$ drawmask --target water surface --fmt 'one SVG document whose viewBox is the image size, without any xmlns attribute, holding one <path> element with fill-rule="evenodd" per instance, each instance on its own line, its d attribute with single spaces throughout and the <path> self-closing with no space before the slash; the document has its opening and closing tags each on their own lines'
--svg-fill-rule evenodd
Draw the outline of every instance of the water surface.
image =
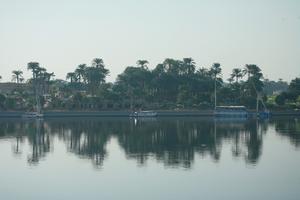
<svg viewBox="0 0 300 200">
<path fill-rule="evenodd" d="M 265 121 L 227 121 L 204 118 L 158 118 L 138 120 L 134 120 L 127 118 L 71 118 L 65 119 L 59 119 L 32 120 L 0 119 L 0 199 L 177 199 L 300 199 L 300 119 L 294 118 L 282 118 Z"/>
</svg>

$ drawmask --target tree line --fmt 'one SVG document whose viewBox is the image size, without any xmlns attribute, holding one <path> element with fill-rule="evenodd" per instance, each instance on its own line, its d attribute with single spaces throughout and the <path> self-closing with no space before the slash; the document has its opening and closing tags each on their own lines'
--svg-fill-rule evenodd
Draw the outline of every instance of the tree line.
<svg viewBox="0 0 300 200">
<path fill-rule="evenodd" d="M 55 73 L 50 73 L 37 62 L 29 62 L 26 68 L 32 72 L 32 77 L 27 81 L 34 93 L 41 97 L 41 104 L 44 105 L 46 100 L 43 95 L 48 94 L 51 98 L 47 105 L 48 109 L 157 109 L 212 109 L 216 103 L 218 105 L 244 105 L 251 109 L 255 108 L 257 97 L 266 103 L 272 104 L 270 97 L 265 89 L 266 84 L 270 89 L 270 85 L 285 85 L 283 81 L 277 83 L 265 81 L 261 68 L 254 64 L 247 64 L 240 68 L 233 68 L 229 79 L 225 80 L 222 77 L 222 67 L 220 63 L 214 63 L 209 67 L 198 67 L 192 58 L 184 58 L 180 60 L 169 58 L 160 63 L 153 69 L 148 68 L 149 62 L 146 60 L 138 60 L 134 66 L 129 66 L 119 75 L 114 83 L 106 82 L 106 78 L 109 73 L 108 69 L 101 58 L 94 58 L 90 65 L 86 64 L 80 64 L 71 72 L 67 73 L 66 80 L 53 79 Z M 273 97 L 273 104 L 280 107 L 286 104 L 297 106 L 300 93 L 300 78 L 295 78 L 285 91 Z M 13 70 L 12 80 L 18 83 L 24 82 L 23 73 L 21 70 Z"/>
</svg>

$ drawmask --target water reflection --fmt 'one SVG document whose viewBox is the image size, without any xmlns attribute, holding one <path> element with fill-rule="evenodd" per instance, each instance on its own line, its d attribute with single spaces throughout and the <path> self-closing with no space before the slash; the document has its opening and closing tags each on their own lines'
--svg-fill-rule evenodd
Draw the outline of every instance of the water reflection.
<svg viewBox="0 0 300 200">
<path fill-rule="evenodd" d="M 277 131 L 279 135 L 289 139 L 291 143 L 292 144 L 296 147 L 299 148 L 300 146 L 300 120 L 299 118 L 289 119 L 285 118 L 287 119 L 277 120 L 276 122 L 272 122 L 275 126 L 275 130 Z"/>
<path fill-rule="evenodd" d="M 300 142 L 300 120 L 291 118 L 275 119 L 268 121 L 247 120 L 249 121 L 223 121 L 204 118 L 169 118 L 138 120 L 138 121 L 125 118 L 103 118 L 81 119 L 57 119 L 25 121 L 19 120 L 0 120 L 0 139 L 13 138 L 12 149 L 13 155 L 23 155 L 22 144 L 27 140 L 30 147 L 30 151 L 27 155 L 29 164 L 36 164 L 55 148 L 53 139 L 57 138 L 65 143 L 68 151 L 84 159 L 91 160 L 94 166 L 98 167 L 102 166 L 109 153 L 106 147 L 111 138 L 116 138 L 120 146 L 124 151 L 127 158 L 136 160 L 140 166 L 146 165 L 147 161 L 150 157 L 162 163 L 166 166 L 190 168 L 192 166 L 196 156 L 205 157 L 209 157 L 216 162 L 220 160 L 222 153 L 222 145 L 228 142 L 231 146 L 232 157 L 237 158 L 243 158 L 247 164 L 256 164 L 259 160 L 262 154 L 263 138 L 267 134 L 269 129 L 275 130 L 278 135 L 289 139 L 291 145 L 299 149 Z"/>
</svg>

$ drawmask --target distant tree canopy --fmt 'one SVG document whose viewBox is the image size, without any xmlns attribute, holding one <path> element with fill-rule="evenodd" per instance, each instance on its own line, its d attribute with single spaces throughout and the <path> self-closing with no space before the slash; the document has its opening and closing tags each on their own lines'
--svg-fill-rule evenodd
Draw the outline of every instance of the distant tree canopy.
<svg viewBox="0 0 300 200">
<path fill-rule="evenodd" d="M 264 81 L 264 92 L 266 95 L 270 95 L 277 94 L 282 92 L 286 92 L 288 89 L 289 85 L 288 83 L 281 80 L 281 79 L 277 81 L 274 81 L 266 79 Z"/>
<path fill-rule="evenodd" d="M 109 72 L 106 68 L 102 59 L 96 57 L 92 62 L 90 67 L 85 64 L 79 65 L 74 72 L 67 73 L 67 79 L 70 80 L 69 87 L 76 91 L 86 91 L 95 96 L 99 96 L 101 100 L 111 102 L 112 106 L 123 107 L 134 109 L 151 109 L 198 108 L 212 108 L 214 100 L 214 85 L 216 85 L 218 100 L 217 105 L 246 105 L 252 108 L 255 106 L 257 92 L 262 92 L 263 85 L 261 69 L 256 65 L 247 65 L 243 68 L 234 68 L 231 76 L 234 81 L 228 84 L 223 81 L 221 64 L 214 62 L 210 68 L 197 68 L 195 61 L 191 58 L 184 58 L 180 60 L 170 58 L 166 58 L 162 63 L 157 64 L 155 68 L 151 71 L 148 67 L 149 61 L 140 59 L 136 62 L 137 66 L 128 66 L 122 73 L 118 75 L 116 82 L 113 84 L 105 84 L 105 78 Z M 242 81 L 246 74 L 248 79 Z"/>
<path fill-rule="evenodd" d="M 296 106 L 300 104 L 300 78 L 296 78 L 294 79 L 293 79 L 288 87 L 288 89 L 277 96 L 275 100 L 276 104 L 282 106 L 286 104 L 286 102 L 288 102 L 292 103 Z"/>
<path fill-rule="evenodd" d="M 23 71 L 19 70 L 15 70 L 11 72 L 13 73 L 12 77 L 12 81 L 16 81 L 16 83 L 20 83 L 24 81 L 24 79 L 22 75 L 23 75 Z"/>
<path fill-rule="evenodd" d="M 181 60 L 171 58 L 167 58 L 162 62 L 157 64 L 152 70 L 148 68 L 149 63 L 146 59 L 141 59 L 137 61 L 135 66 L 127 66 L 123 72 L 119 75 L 114 83 L 106 83 L 106 78 L 109 73 L 102 58 L 94 58 L 90 64 L 79 64 L 74 70 L 66 74 L 66 81 L 57 79 L 53 81 L 54 73 L 50 73 L 37 62 L 29 62 L 26 68 L 32 72 L 32 78 L 26 81 L 32 85 L 34 92 L 40 96 L 47 94 L 51 96 L 52 100 L 48 102 L 49 108 L 54 109 L 210 109 L 214 107 L 215 96 L 214 92 L 216 89 L 217 105 L 244 105 L 251 109 L 255 108 L 257 96 L 267 102 L 267 95 L 274 95 L 273 103 L 283 107 L 287 102 L 297 104 L 300 94 L 300 78 L 293 79 L 290 85 L 281 80 L 277 81 L 270 81 L 264 78 L 260 67 L 254 64 L 247 64 L 242 68 L 234 67 L 227 82 L 222 79 L 222 65 L 216 62 L 207 68 L 198 66 L 192 58 L 184 58 Z M 22 70 L 15 70 L 13 73 L 13 82 L 22 83 Z M 2 108 L 9 102 L 9 106 L 21 104 L 19 103 L 25 100 L 12 100 L 6 97 L 2 102 Z M 31 96 L 25 95 L 21 98 L 30 98 L 26 102 L 26 106 L 34 104 Z M 40 101 L 46 101 L 43 96 Z"/>
</svg>

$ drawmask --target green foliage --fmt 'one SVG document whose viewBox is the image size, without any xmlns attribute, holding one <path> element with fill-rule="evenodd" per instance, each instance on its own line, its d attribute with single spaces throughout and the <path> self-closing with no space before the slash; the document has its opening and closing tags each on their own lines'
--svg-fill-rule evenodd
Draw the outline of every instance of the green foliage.
<svg viewBox="0 0 300 200">
<path fill-rule="evenodd" d="M 291 92 L 294 97 L 300 95 L 300 78 L 295 78 L 297 79 L 292 80 L 289 86 L 289 88 L 290 94 Z"/>
<path fill-rule="evenodd" d="M 281 94 L 277 96 L 276 96 L 275 100 L 276 104 L 281 106 L 285 104 L 286 98 L 286 97 L 285 93 L 283 93 Z"/>
<path fill-rule="evenodd" d="M 0 95 L 0 104 L 3 104 L 4 103 L 6 99 L 5 95 L 1 94 Z"/>
<path fill-rule="evenodd" d="M 47 104 L 49 109 L 81 109 L 85 110 L 106 109 L 205 109 L 214 107 L 214 91 L 216 87 L 217 99 L 217 105 L 244 105 L 250 108 L 255 108 L 257 97 L 264 97 L 263 101 L 268 102 L 268 105 L 284 105 L 287 101 L 290 105 L 298 103 L 300 91 L 299 87 L 300 83 L 300 79 L 298 78 L 292 81 L 288 91 L 270 99 L 266 97 L 265 93 L 279 91 L 276 89 L 287 87 L 286 83 L 279 81 L 278 82 L 263 80 L 263 75 L 260 68 L 256 65 L 252 64 L 248 64 L 243 68 L 234 68 L 230 76 L 229 83 L 222 80 L 222 69 L 220 63 L 213 63 L 210 68 L 197 68 L 196 64 L 192 58 L 184 58 L 180 60 L 170 58 L 166 58 L 162 63 L 157 64 L 155 68 L 151 70 L 148 68 L 149 62 L 141 59 L 136 62 L 137 66 L 129 66 L 120 74 L 119 74 L 115 83 L 106 83 L 105 80 L 110 71 L 105 67 L 103 59 L 99 58 L 92 59 L 91 65 L 81 64 L 77 66 L 73 72 L 69 72 L 66 77 L 69 82 L 61 80 L 50 80 L 55 74 L 49 73 L 36 62 L 32 62 L 28 63 L 27 68 L 32 71 L 32 77 L 28 82 L 32 84 L 33 92 L 41 97 L 46 93 L 52 94 L 50 103 L 45 99 L 40 98 L 41 104 Z M 35 106 L 35 99 L 29 96 L 25 97 L 20 94 L 16 101 L 7 103 L 5 99 L 5 106 L 14 107 L 22 105 L 22 98 L 26 100 L 26 105 L 29 110 Z M 268 90 L 264 89 L 267 85 Z"/>
<path fill-rule="evenodd" d="M 11 97 L 7 97 L 9 98 L 6 98 L 5 105 L 6 108 L 11 109 L 15 109 L 16 107 L 16 99 Z"/>
<path fill-rule="evenodd" d="M 163 62 L 158 64 L 153 70 L 149 70 L 147 60 L 137 60 L 137 66 L 128 66 L 122 73 L 118 75 L 116 82 L 113 84 L 105 84 L 105 78 L 109 71 L 104 68 L 104 63 L 102 59 L 94 59 L 91 67 L 82 64 L 73 72 L 68 73 L 68 76 L 71 81 L 70 86 L 74 86 L 74 82 L 79 83 L 81 87 L 70 87 L 74 91 L 81 89 L 99 97 L 102 102 L 111 105 L 105 107 L 111 107 L 123 109 L 162 109 L 209 108 L 213 108 L 214 90 L 216 84 L 218 100 L 218 105 L 245 105 L 251 108 L 255 107 L 257 94 L 262 91 L 263 86 L 261 69 L 255 65 L 246 65 L 244 70 L 237 68 L 233 69 L 232 78 L 235 82 L 226 85 L 221 77 L 222 69 L 220 63 L 214 63 L 209 69 L 203 68 L 197 69 L 196 64 L 192 58 L 185 58 L 178 60 L 170 58 L 166 58 Z M 247 80 L 240 82 L 245 74 L 249 74 Z"/>
<path fill-rule="evenodd" d="M 23 75 L 23 72 L 20 70 L 16 70 L 12 71 L 13 75 L 12 76 L 12 81 L 16 81 L 16 83 L 24 82 L 23 81 L 24 79 L 22 75 Z"/>
<path fill-rule="evenodd" d="M 264 90 L 263 88 L 264 93 L 268 95 L 272 95 L 279 92 L 285 92 L 287 91 L 289 86 L 288 83 L 281 80 L 277 81 L 271 81 L 267 79 L 265 79 L 264 82 Z"/>
<path fill-rule="evenodd" d="M 6 99 L 5 95 L 1 94 L 0 95 L 0 109 L 4 109 L 5 106 L 4 105 Z"/>
<path fill-rule="evenodd" d="M 276 101 L 277 105 L 281 105 L 282 106 L 286 104 L 288 101 L 289 106 L 290 106 L 294 107 L 298 105 L 298 101 L 300 96 L 300 78 L 296 78 L 292 80 L 289 86 L 287 91 L 285 92 L 283 92 L 276 97 Z"/>
<path fill-rule="evenodd" d="M 89 92 L 93 95 L 94 95 L 101 84 L 105 83 L 105 79 L 108 74 L 109 74 L 109 70 L 105 68 L 104 61 L 100 58 L 97 58 L 93 59 L 92 64 L 90 67 L 85 64 L 81 64 L 76 68 L 74 72 L 71 72 L 67 73 L 66 79 L 71 81 L 69 85 L 71 89 L 79 90 L 83 90 L 88 89 Z"/>
</svg>

